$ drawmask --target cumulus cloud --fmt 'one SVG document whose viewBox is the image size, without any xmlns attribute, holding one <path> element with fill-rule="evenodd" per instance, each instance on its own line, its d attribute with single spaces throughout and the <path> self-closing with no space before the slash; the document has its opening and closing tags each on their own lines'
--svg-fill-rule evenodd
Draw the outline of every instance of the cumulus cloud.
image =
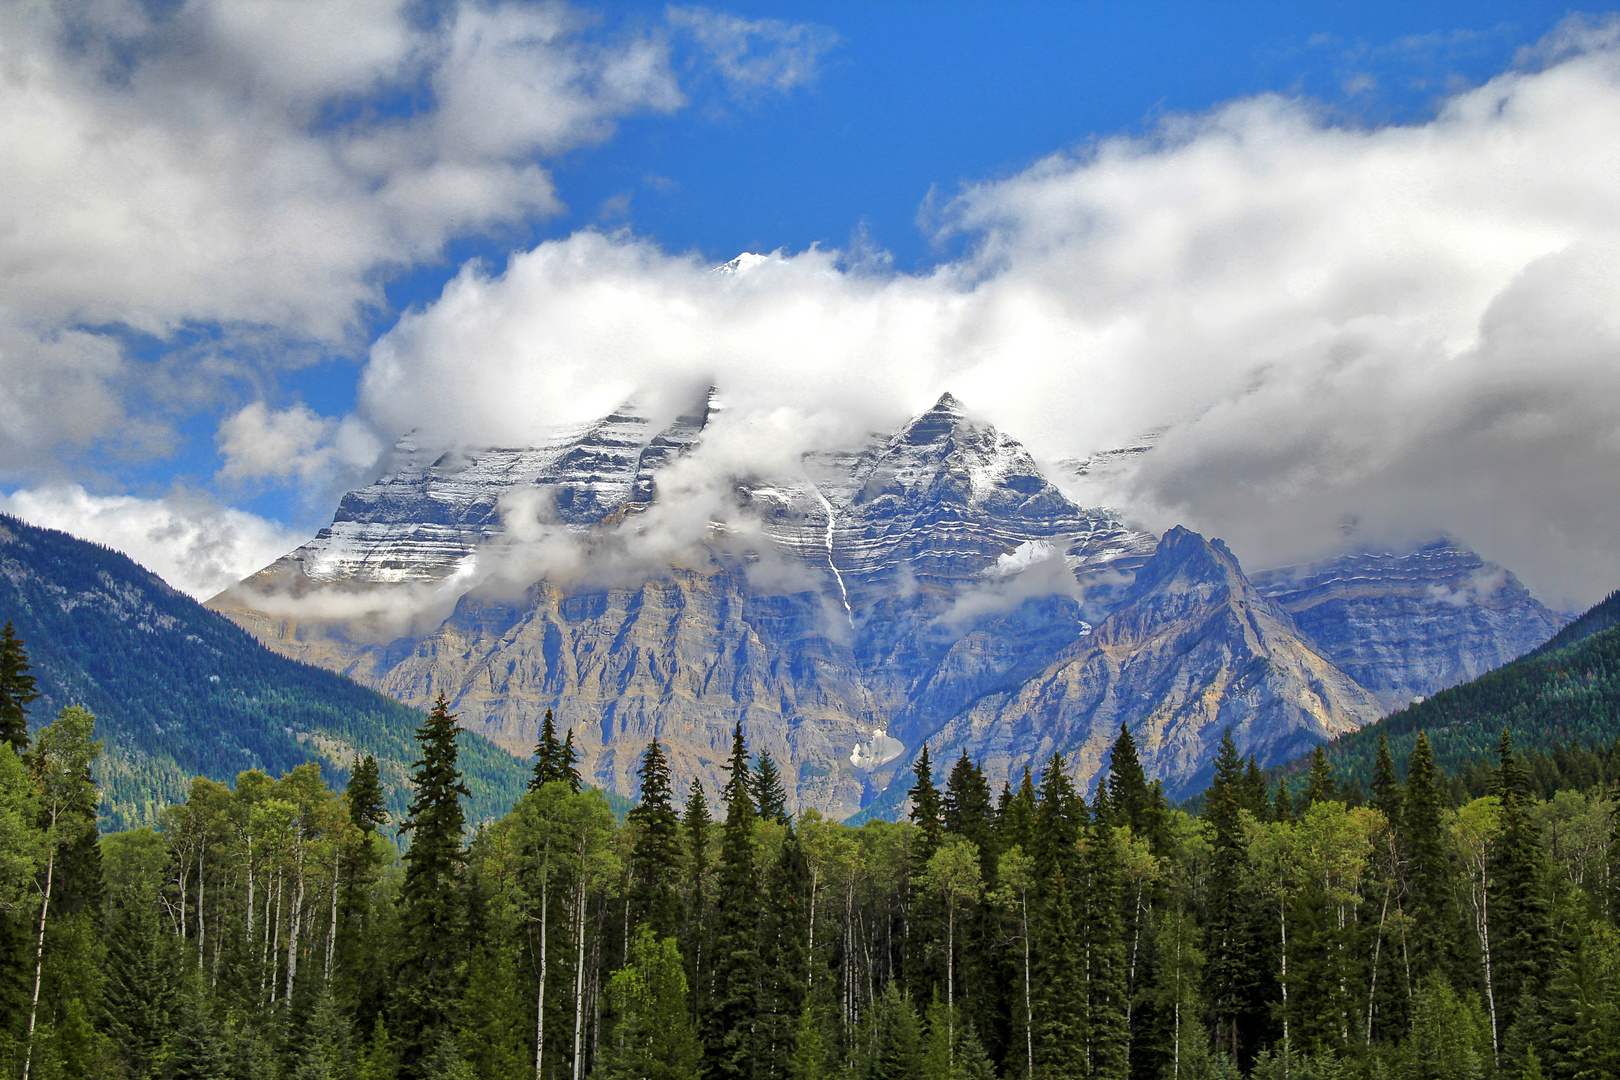
<svg viewBox="0 0 1620 1080">
<path fill-rule="evenodd" d="M 547 426 L 598 416 L 640 388 L 713 381 L 725 391 L 732 425 L 783 412 L 817 422 L 784 425 L 776 456 L 892 423 L 946 390 L 1053 460 L 1127 444 L 1145 430 L 1165 431 L 1154 449 L 1086 498 L 1122 506 L 1159 529 L 1178 522 L 1225 539 L 1254 567 L 1328 551 L 1353 516 L 1369 541 L 1454 534 L 1515 571 L 1551 602 L 1593 601 L 1620 581 L 1620 555 L 1609 541 L 1620 524 L 1620 193 L 1620 52 L 1614 24 L 1572 23 L 1514 70 L 1450 98 L 1425 122 L 1365 129 L 1333 122 L 1306 102 L 1268 95 L 1165 121 L 1157 131 L 1054 156 L 1011 178 L 971 186 L 933 211 L 939 236 L 966 238 L 966 255 L 921 275 L 893 274 L 882 262 L 820 249 L 772 256 L 727 275 L 626 233 L 583 232 L 518 255 L 500 272 L 469 266 L 431 307 L 408 315 L 374 347 L 362 384 L 362 414 L 383 433 L 415 428 L 442 442 L 520 442 Z"/>
<path fill-rule="evenodd" d="M 77 485 L 33 489 L 23 489 L 0 497 L 0 510 L 38 526 L 58 529 L 123 552 L 177 589 L 199 600 L 208 598 L 297 546 L 303 539 L 272 522 L 240 510 L 224 507 L 202 496 L 179 495 L 165 499 L 143 499 L 126 496 L 93 496 Z"/>
<path fill-rule="evenodd" d="M 296 478 L 308 486 L 329 479 L 339 468 L 366 466 L 377 460 L 382 448 L 370 429 L 352 416 L 341 421 L 319 415 L 304 405 L 273 412 L 261 402 L 252 403 L 223 421 L 217 439 L 224 462 L 220 476 L 233 480 Z"/>
<path fill-rule="evenodd" d="M 604 35 L 575 9 L 560 3 L 452 3 L 428 20 L 407 0 L 341 0 L 291 7 L 248 0 L 197 0 L 160 6 L 128 0 L 0 5 L 0 278 L 0 373 L 23 420 L 0 427 L 0 467 L 19 475 L 55 448 L 91 444 L 154 419 L 129 415 L 130 332 L 165 343 L 197 327 L 218 329 L 225 348 L 245 331 L 314 348 L 265 350 L 285 357 L 357 348 L 362 316 L 384 302 L 380 284 L 399 268 L 438 257 L 448 239 L 497 230 L 551 214 L 561 207 L 545 162 L 571 149 L 607 139 L 622 116 L 675 111 L 686 102 L 669 60 L 668 27 Z"/>
</svg>

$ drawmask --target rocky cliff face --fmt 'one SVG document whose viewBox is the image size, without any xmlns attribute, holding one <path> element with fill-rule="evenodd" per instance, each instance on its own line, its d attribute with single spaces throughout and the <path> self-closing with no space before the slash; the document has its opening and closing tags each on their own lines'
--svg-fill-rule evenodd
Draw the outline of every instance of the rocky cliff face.
<svg viewBox="0 0 1620 1080">
<path fill-rule="evenodd" d="M 1108 752 L 1123 723 L 1133 731 L 1145 772 L 1163 780 L 1172 799 L 1201 789 L 1223 732 L 1229 727 L 1237 744 L 1265 765 L 1288 760 L 1313 745 L 1362 726 L 1384 714 L 1376 699 L 1301 638 L 1288 615 L 1254 588 L 1227 547 L 1177 527 L 1166 533 L 1119 605 L 1096 629 L 1017 687 L 985 696 L 948 721 L 930 741 L 932 754 L 946 762 L 963 751 L 983 761 L 988 774 L 1016 777 L 1026 765 L 1036 772 L 1053 752 L 1063 753 L 1083 791 L 1106 769 Z"/>
<path fill-rule="evenodd" d="M 1266 763 L 1377 716 L 1378 703 L 1302 635 L 1288 614 L 1252 587 L 1228 551 L 1179 529 L 1160 542 L 1106 510 L 1078 506 L 1048 481 L 1026 450 L 946 397 L 897 431 L 840 451 L 809 455 L 794 476 L 735 478 L 736 528 L 715 526 L 698 556 L 629 573 L 525 576 L 511 555 L 539 543 L 524 532 L 538 515 L 579 560 L 612 548 L 658 508 L 661 470 L 701 443 L 715 405 L 709 397 L 672 420 L 656 421 L 631 407 L 539 446 L 429 457 L 405 442 L 389 475 L 345 498 L 330 529 L 211 603 L 279 651 L 331 668 L 416 705 L 445 691 L 465 725 L 526 756 L 547 708 L 576 735 L 586 773 L 606 788 L 632 794 L 637 756 L 653 736 L 667 743 L 677 771 L 717 782 L 735 722 L 782 765 L 794 804 L 847 815 L 878 798 L 924 740 L 982 757 L 995 776 L 1062 748 L 1087 781 L 1122 721 L 1138 731 L 1148 768 L 1178 791 L 1197 781 L 1225 724 Z"/>
<path fill-rule="evenodd" d="M 1377 697 L 1387 712 L 1473 679 L 1537 647 L 1569 620 L 1547 609 L 1509 571 L 1446 539 L 1413 550 L 1357 552 L 1315 563 L 1252 574 L 1256 587 L 1291 615 L 1295 623 L 1327 657 Z"/>
</svg>

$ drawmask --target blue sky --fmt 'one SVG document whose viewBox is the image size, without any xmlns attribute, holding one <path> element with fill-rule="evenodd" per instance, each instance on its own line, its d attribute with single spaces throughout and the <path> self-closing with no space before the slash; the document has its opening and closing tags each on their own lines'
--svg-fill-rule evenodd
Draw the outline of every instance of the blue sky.
<svg viewBox="0 0 1620 1080">
<path fill-rule="evenodd" d="M 327 34 L 357 44 L 347 57 L 274 23 L 286 13 L 201 0 L 157 9 L 111 4 L 95 19 L 69 6 L 7 4 L 0 26 L 36 66 L 0 72 L 0 91 L 52 107 L 0 110 L 0 146 L 31 148 L 0 181 L 39 233 L 0 252 L 20 283 L 0 304 L 0 358 L 10 352 L 11 433 L 0 437 L 0 486 L 14 510 L 128 548 L 154 565 L 209 567 L 186 587 L 202 592 L 325 522 L 342 487 L 361 481 L 396 426 L 421 420 L 389 393 L 430 399 L 448 369 L 426 361 L 389 383 L 375 349 L 461 348 L 456 364 L 482 365 L 483 343 L 447 336 L 441 291 L 460 274 L 468 318 L 493 320 L 509 256 L 600 234 L 619 274 L 669 282 L 683 260 L 713 265 L 743 251 L 782 252 L 789 266 L 840 274 L 861 297 L 951 280 L 949 305 L 1025 256 L 984 254 L 1016 231 L 1018 253 L 1032 244 L 1025 195 L 1056 215 L 1053 171 L 1082 178 L 1099 149 L 1126 139 L 1132 154 L 1168 161 L 1203 137 L 1181 129 L 1260 101 L 1247 146 L 1275 138 L 1328 147 L 1331 132 L 1355 133 L 1371 161 L 1395 144 L 1378 133 L 1427 130 L 1452 102 L 1505 73 L 1553 69 L 1572 48 L 1606 72 L 1613 41 L 1601 11 L 1583 20 L 1578 46 L 1547 44 L 1571 26 L 1566 5 L 1531 3 L 780 3 L 673 9 L 663 4 L 439 5 Z M 1396 482 L 1357 480 L 1335 505 L 1299 509 L 1273 493 L 1250 507 L 1245 492 L 1301 484 L 1262 462 L 1272 450 L 1209 441 L 1228 382 L 1211 383 L 1205 399 L 1103 407 L 1065 444 L 1060 419 L 979 394 L 987 413 L 1052 457 L 1198 416 L 1204 441 L 1188 437 L 1182 462 L 1137 493 L 1152 525 L 1183 518 L 1241 533 L 1230 517 L 1247 512 L 1270 535 L 1285 510 L 1314 524 L 1262 553 L 1273 560 L 1320 545 L 1326 520 L 1422 501 Z M 1114 316 L 1100 309 L 1029 344 L 1036 351 L 1085 337 L 1101 376 L 1177 349 L 1175 341 L 1114 356 L 1101 343 Z M 1538 548 L 1537 537 L 1490 534 L 1491 491 L 1449 517 L 1411 518 L 1401 528 L 1480 533 L 1475 542 L 1507 556 Z M 883 388 L 897 414 L 941 388 L 941 371 L 984 381 L 966 359 L 946 357 Z M 1021 394 L 1093 399 L 1056 352 Z M 699 374 L 690 362 L 649 368 L 630 355 L 601 392 Z M 1503 287 L 1549 249 L 1524 239 L 1526 254 L 1455 317 L 1477 327 Z M 1190 494 L 1215 470 L 1239 480 L 1219 511 Z M 561 336 L 538 349 L 555 363 L 558 394 L 579 386 Z M 85 150 L 106 130 L 132 140 L 115 166 Z M 1599 585 L 1546 570 L 1544 589 L 1579 600 Z M 447 440 L 475 441 L 500 422 L 471 409 Z M 1491 210 L 1479 244 L 1515 231 L 1508 210 Z M 814 399 L 818 410 L 871 389 L 848 381 Z M 1433 479 L 1442 463 L 1414 460 L 1386 472 Z M 38 148 L 51 124 L 71 133 L 57 158 Z M 1557 532 L 1596 536 L 1600 522 L 1558 520 Z M 884 364 L 881 334 L 855 349 Z M 1144 202 L 1129 209 L 1140 228 L 1156 211 Z M 1429 391 L 1458 401 L 1472 383 Z M 95 185 L 97 167 L 117 171 L 119 183 Z M 1411 371 L 1429 361 L 1410 356 L 1388 363 Z M 1607 230 L 1610 207 L 1593 205 L 1594 222 Z"/>
</svg>

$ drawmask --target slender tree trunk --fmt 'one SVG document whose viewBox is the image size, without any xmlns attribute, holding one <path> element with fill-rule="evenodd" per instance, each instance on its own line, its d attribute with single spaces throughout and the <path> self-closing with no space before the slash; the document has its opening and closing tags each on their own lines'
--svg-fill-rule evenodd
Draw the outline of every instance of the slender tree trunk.
<svg viewBox="0 0 1620 1080">
<path fill-rule="evenodd" d="M 572 1072 L 573 1080 L 581 1079 L 585 964 L 585 925 L 586 921 L 584 869 L 582 865 L 576 892 L 577 929 L 576 945 L 575 1016 L 573 1038 L 573 1048 L 574 1054 Z"/>
<path fill-rule="evenodd" d="M 297 867 L 297 886 L 294 895 L 289 926 L 288 950 L 286 962 L 286 985 L 284 999 L 290 1006 L 292 997 L 297 967 L 300 934 L 302 926 L 306 882 L 303 871 L 304 851 L 301 846 L 298 856 Z"/>
<path fill-rule="evenodd" d="M 331 882 L 330 922 L 325 957 L 324 979 L 330 984 L 335 951 L 335 943 L 338 926 L 338 909 L 340 866 L 340 848 L 334 845 L 333 872 Z"/>
<path fill-rule="evenodd" d="M 1290 1033 L 1290 1016 L 1288 1004 L 1288 944 L 1286 918 L 1286 899 L 1279 899 L 1279 917 L 1281 956 L 1281 976 L 1280 983 L 1282 1003 L 1283 1036 L 1284 1054 L 1284 1076 L 1286 1080 L 1292 1061 Z M 1234 1016 L 1233 1060 L 1236 1061 L 1236 1021 Z"/>
<path fill-rule="evenodd" d="M 1027 1071 L 1026 1076 L 1027 1080 L 1034 1080 L 1033 1053 L 1033 1032 L 1031 970 L 1031 946 L 1027 907 L 1027 891 L 1021 899 L 1021 916 L 1024 953 L 1024 993 L 1026 1040 Z"/>
<path fill-rule="evenodd" d="M 812 877 L 809 901 L 809 919 L 807 957 L 809 961 L 807 969 L 806 997 L 809 998 L 813 990 L 815 969 L 814 952 L 816 922 L 817 868 L 812 865 Z"/>
<path fill-rule="evenodd" d="M 277 999 L 278 982 L 274 971 L 280 956 L 282 889 L 282 872 L 278 869 L 276 876 L 274 916 L 268 920 L 267 929 L 271 935 L 268 963 L 264 978 L 269 981 L 270 1003 L 274 1004 Z"/>
<path fill-rule="evenodd" d="M 1369 987 L 1365 1045 L 1370 1046 L 1371 1042 L 1374 1017 L 1378 974 L 1381 956 L 1382 937 L 1392 888 L 1392 884 L 1386 884 L 1386 888 L 1375 939 L 1375 948 Z"/>
<path fill-rule="evenodd" d="M 198 887 L 197 894 L 197 916 L 196 920 L 197 942 L 197 960 L 199 976 L 203 970 L 205 949 L 205 924 L 204 919 L 205 897 L 205 875 L 204 858 L 207 844 L 199 837 L 197 864 Z"/>
<path fill-rule="evenodd" d="M 948 915 L 947 987 L 948 1061 L 954 1069 L 954 936 L 955 904 L 947 899 Z"/>
<path fill-rule="evenodd" d="M 543 1080 L 544 1021 L 545 1013 L 545 993 L 548 970 L 547 963 L 549 880 L 549 847 L 542 868 L 539 962 L 539 974 L 537 996 L 537 1020 L 535 1040 L 535 1080 Z"/>
<path fill-rule="evenodd" d="M 54 857 L 57 851 L 53 842 L 47 861 L 47 872 L 36 940 L 36 959 L 29 1019 L 27 1045 L 22 1080 L 29 1080 L 42 978 L 42 961 L 48 911 L 52 894 L 54 875 Z"/>
</svg>

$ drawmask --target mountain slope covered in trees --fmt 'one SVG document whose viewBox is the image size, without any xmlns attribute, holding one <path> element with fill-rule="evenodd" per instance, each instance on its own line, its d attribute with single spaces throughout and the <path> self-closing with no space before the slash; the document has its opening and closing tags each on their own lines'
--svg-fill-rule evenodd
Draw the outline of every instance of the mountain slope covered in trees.
<svg viewBox="0 0 1620 1080">
<path fill-rule="evenodd" d="M 228 620 L 202 607 L 118 552 L 0 514 L 0 622 L 11 621 L 25 645 L 41 696 L 30 709 L 36 727 L 70 704 L 82 704 L 96 714 L 107 749 L 98 768 L 104 823 L 112 829 L 152 821 L 164 806 L 184 798 L 197 774 L 224 781 L 251 767 L 278 774 L 313 759 L 330 775 L 343 778 L 357 753 L 377 757 L 388 804 L 397 815 L 409 799 L 406 776 L 416 750 L 411 736 L 424 714 L 336 674 L 276 655 Z M 521 790 L 524 765 L 480 737 L 466 734 L 462 749 L 473 821 L 504 814 Z"/>
<path fill-rule="evenodd" d="M 1504 728 L 1511 732 L 1517 746 L 1533 755 L 1551 755 L 1565 748 L 1604 748 L 1620 740 L 1620 596 L 1617 592 L 1577 619 L 1542 647 L 1471 682 L 1450 688 L 1326 745 L 1325 754 L 1342 777 L 1365 788 L 1372 782 L 1378 743 L 1384 738 L 1398 760 L 1411 751 L 1419 732 L 1426 732 L 1437 763 L 1449 772 L 1461 773 L 1491 755 Z M 1280 770 L 1287 775 L 1300 775 L 1308 765 L 1302 758 Z"/>
</svg>

